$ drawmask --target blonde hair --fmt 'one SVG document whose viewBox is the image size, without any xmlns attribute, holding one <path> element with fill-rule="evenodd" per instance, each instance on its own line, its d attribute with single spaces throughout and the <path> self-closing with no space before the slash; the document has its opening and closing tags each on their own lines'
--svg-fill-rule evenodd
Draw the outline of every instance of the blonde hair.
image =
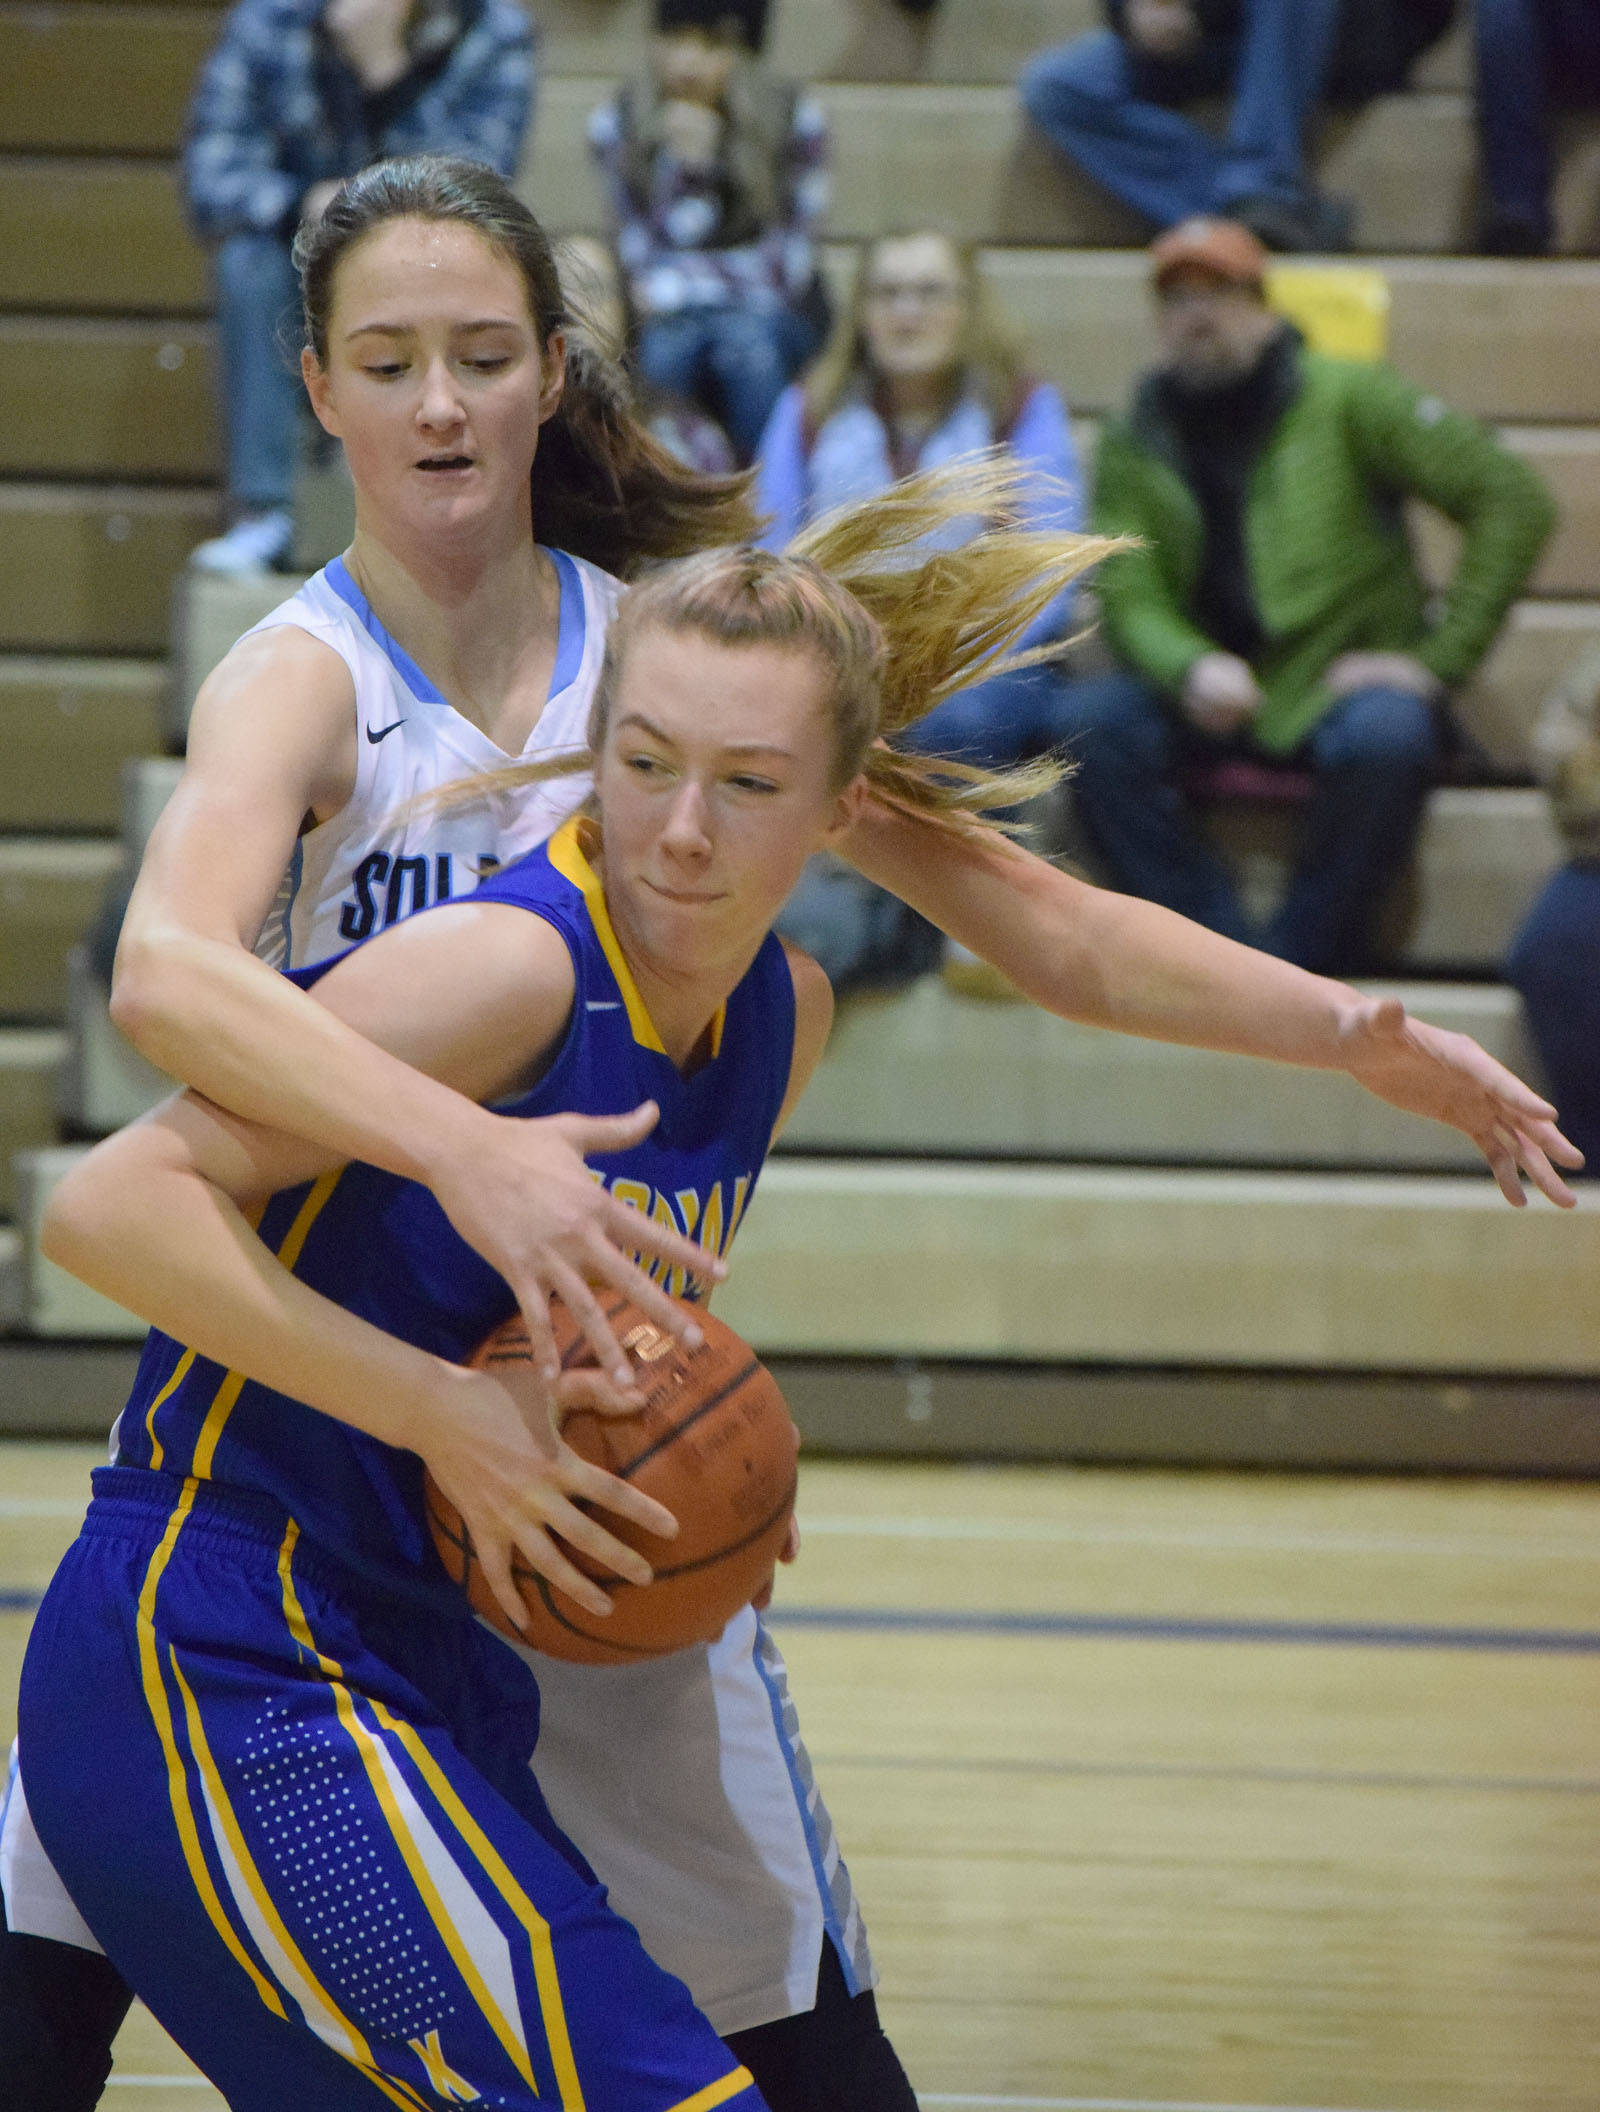
<svg viewBox="0 0 1600 2112">
<path fill-rule="evenodd" d="M 1000 314 L 974 245 L 926 227 L 880 235 L 861 245 L 849 303 L 841 308 L 827 341 L 802 382 L 808 430 L 814 435 L 853 390 L 873 396 L 877 379 L 866 337 L 864 320 L 868 283 L 877 257 L 887 245 L 933 237 L 944 243 L 956 261 L 961 279 L 964 319 L 953 362 L 953 381 L 982 400 L 998 433 L 1013 422 L 1024 392 L 1026 375 L 1022 343 Z"/>
<path fill-rule="evenodd" d="M 834 738 L 833 783 L 840 788 L 860 772 L 878 798 L 949 826 L 963 826 L 1037 796 L 1062 780 L 1064 765 L 1051 756 L 1003 772 L 885 746 L 956 692 L 997 673 L 1050 660 L 1061 651 L 1057 642 L 1018 654 L 1014 644 L 1072 580 L 1119 545 L 1096 537 L 1019 528 L 1024 472 L 1006 451 L 997 448 L 921 474 L 809 524 L 781 555 L 750 547 L 709 551 L 655 569 L 624 597 L 610 630 L 590 721 L 588 748 L 458 781 L 430 798 L 433 811 L 452 810 L 486 797 L 590 768 L 602 751 L 620 671 L 635 640 L 650 629 L 696 632 L 727 646 L 769 643 L 811 653 L 825 673 Z M 987 525 L 958 547 L 917 554 L 930 538 L 976 517 Z"/>
</svg>

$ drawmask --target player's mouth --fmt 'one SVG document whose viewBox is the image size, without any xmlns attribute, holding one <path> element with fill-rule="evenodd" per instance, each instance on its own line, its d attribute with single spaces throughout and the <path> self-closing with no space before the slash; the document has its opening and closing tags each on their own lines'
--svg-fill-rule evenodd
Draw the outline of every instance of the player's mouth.
<svg viewBox="0 0 1600 2112">
<path fill-rule="evenodd" d="M 420 470 L 431 473 L 459 473 L 475 467 L 475 457 L 457 453 L 436 455 L 420 459 L 414 466 Z"/>
<path fill-rule="evenodd" d="M 670 888 L 660 883 L 648 879 L 645 884 L 654 892 L 673 903 L 688 906 L 707 906 L 724 900 L 724 891 L 702 892 Z"/>
</svg>

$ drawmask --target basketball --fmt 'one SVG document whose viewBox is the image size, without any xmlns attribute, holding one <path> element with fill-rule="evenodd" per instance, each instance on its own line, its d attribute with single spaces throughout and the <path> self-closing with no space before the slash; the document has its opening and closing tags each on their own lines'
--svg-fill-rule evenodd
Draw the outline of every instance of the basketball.
<svg viewBox="0 0 1600 2112">
<path fill-rule="evenodd" d="M 429 1476 L 424 1484 L 427 1515 L 439 1555 L 478 1613 L 503 1632 L 569 1662 L 617 1665 L 659 1656 L 712 1640 L 768 1580 L 787 1533 L 795 1497 L 797 1437 L 784 1398 L 771 1375 L 735 1331 L 701 1308 L 695 1312 L 705 1338 L 695 1351 L 684 1348 L 618 1292 L 601 1297 L 608 1319 L 635 1368 L 645 1399 L 639 1411 L 619 1418 L 580 1408 L 563 1418 L 562 1435 L 575 1452 L 662 1502 L 680 1522 L 678 1538 L 666 1542 L 610 1512 L 597 1512 L 609 1531 L 644 1555 L 656 1572 L 648 1587 L 616 1578 L 564 1543 L 563 1552 L 611 1593 L 615 1609 L 609 1617 L 592 1616 L 516 1557 L 513 1571 L 526 1612 L 525 1630 L 517 1636 L 485 1580 L 461 1516 Z M 494 1331 L 469 1362 L 493 1370 L 510 1389 L 538 1395 L 530 1344 L 520 1315 Z M 569 1311 L 557 1303 L 551 1312 L 564 1371 L 596 1363 Z"/>
</svg>

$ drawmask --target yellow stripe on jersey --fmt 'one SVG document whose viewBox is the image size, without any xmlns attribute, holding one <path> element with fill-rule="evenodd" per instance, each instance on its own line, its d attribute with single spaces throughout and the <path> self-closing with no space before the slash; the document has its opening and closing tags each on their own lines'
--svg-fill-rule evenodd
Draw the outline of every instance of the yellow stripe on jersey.
<svg viewBox="0 0 1600 2112">
<path fill-rule="evenodd" d="M 279 2018 L 287 2020 L 282 1999 L 249 1954 L 224 1909 L 203 1854 L 171 1710 L 163 1681 L 154 1626 L 154 1610 L 157 1588 L 198 1490 L 198 1480 L 189 1476 L 146 1573 L 138 1604 L 136 1626 L 143 1689 L 166 1761 L 170 1799 L 186 1866 L 207 1914 L 230 1953 L 253 1982 L 264 2004 Z"/>
<path fill-rule="evenodd" d="M 635 1042 L 656 1053 L 666 1054 L 664 1045 L 635 982 L 610 919 L 601 880 L 583 851 L 581 834 L 585 817 L 573 816 L 549 840 L 546 848 L 552 867 L 582 892 L 593 929 L 621 992 Z M 725 1022 L 726 1006 L 720 1006 L 711 1024 L 711 1054 L 713 1059 L 720 1053 Z"/>
<path fill-rule="evenodd" d="M 180 1359 L 171 1377 L 152 1402 L 145 1420 L 145 1425 L 151 1449 L 151 1470 L 161 1470 L 164 1458 L 164 1449 L 155 1432 L 155 1417 L 157 1412 L 181 1384 L 195 1361 L 195 1350 L 187 1349 Z"/>
<path fill-rule="evenodd" d="M 754 2077 L 747 2068 L 741 2067 L 671 2108 L 668 2112 L 711 2112 L 754 2085 Z"/>
<path fill-rule="evenodd" d="M 299 1529 L 292 1520 L 280 1549 L 278 1565 L 286 1620 L 293 1638 L 314 1659 L 330 1685 L 340 1722 L 354 1743 L 375 1796 L 419 1894 L 478 2007 L 525 2082 L 538 2095 L 530 2059 L 519 2028 L 494 1997 L 443 1900 L 422 1853 L 400 1809 L 385 1770 L 385 1757 L 375 1736 L 361 1720 L 339 1664 L 320 1650 L 314 1639 L 293 1582 L 292 1561 Z M 397 1733 L 413 1758 L 421 1741 L 406 1738 L 407 1729 L 369 1698 L 369 1705 L 384 1728 Z M 583 2112 L 581 2096 L 563 2096 L 563 2112 Z"/>
<path fill-rule="evenodd" d="M 190 1471 L 200 1479 L 209 1479 L 223 1429 L 246 1383 L 246 1374 L 230 1369 L 224 1376 L 211 1403 L 195 1447 Z M 312 1185 L 275 1253 L 284 1267 L 293 1271 L 314 1223 L 332 1195 L 345 1169 L 341 1166 L 319 1177 Z"/>
</svg>

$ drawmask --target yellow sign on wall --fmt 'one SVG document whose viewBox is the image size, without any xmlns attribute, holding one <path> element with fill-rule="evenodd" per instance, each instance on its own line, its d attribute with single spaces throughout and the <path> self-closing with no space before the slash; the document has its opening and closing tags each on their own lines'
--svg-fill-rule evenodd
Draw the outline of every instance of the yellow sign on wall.
<svg viewBox="0 0 1600 2112">
<path fill-rule="evenodd" d="M 1330 357 L 1372 361 L 1387 356 L 1391 292 L 1384 273 L 1366 266 L 1274 264 L 1269 268 L 1266 281 L 1267 300 L 1272 309 L 1296 325 L 1312 349 Z"/>
</svg>

